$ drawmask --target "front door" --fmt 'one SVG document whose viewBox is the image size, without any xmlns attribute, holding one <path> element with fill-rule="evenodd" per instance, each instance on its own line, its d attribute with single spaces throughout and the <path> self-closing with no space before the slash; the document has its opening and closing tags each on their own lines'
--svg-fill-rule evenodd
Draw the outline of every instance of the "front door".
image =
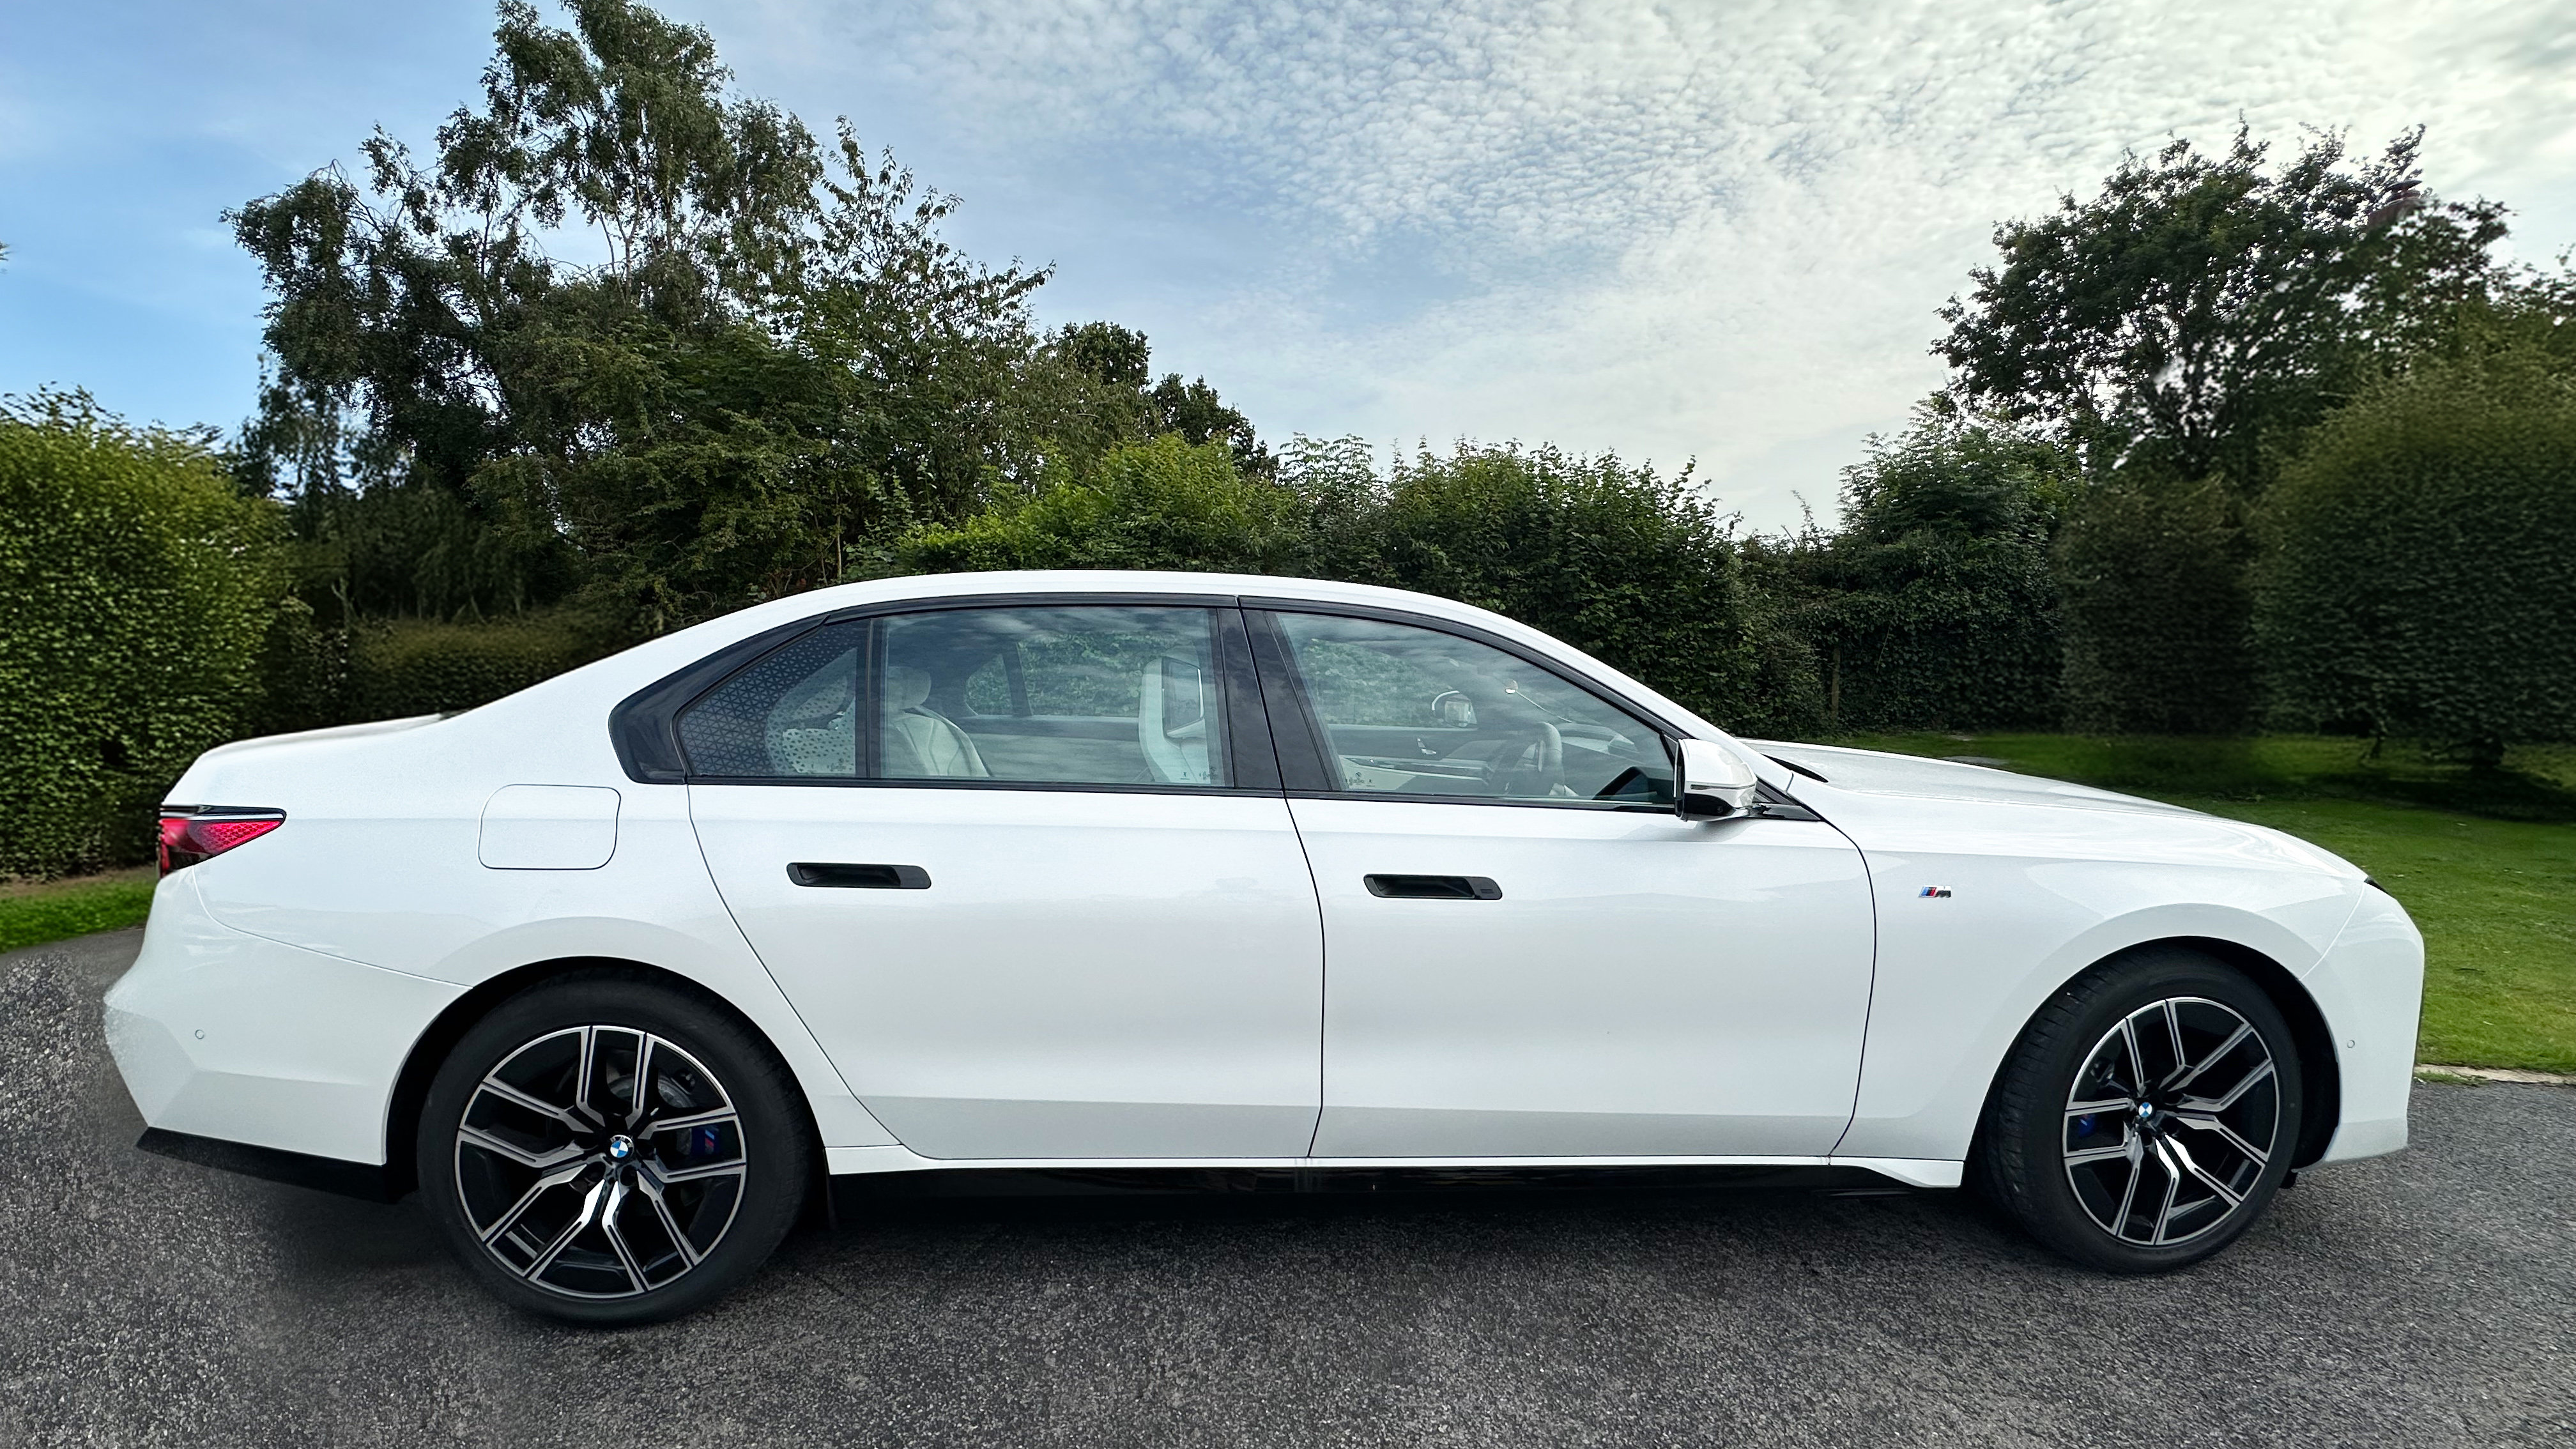
<svg viewBox="0 0 2576 1449">
<path fill-rule="evenodd" d="M 1828 1154 L 1852 1116 L 1872 967 L 1872 900 L 1859 851 L 1828 824 L 1783 818 L 1686 823 L 1672 814 L 1667 742 L 1631 712 L 1516 652 L 1420 624 L 1312 613 L 1255 615 L 1285 761 L 1296 762 L 1286 731 L 1305 729 L 1321 778 L 1290 779 L 1292 808 L 1322 899 L 1328 957 L 1321 1157 L 1472 1157 L 1696 1155 L 1811 1156 Z"/>
<path fill-rule="evenodd" d="M 1282 797 L 1235 609 L 1098 605 L 929 610 L 824 626 L 748 666 L 680 716 L 694 818 L 710 867 L 735 918 L 859 1098 L 912 1151 L 942 1159 L 1296 1157 L 1308 1150 L 1319 1105 L 1321 942 L 1315 895 Z"/>
</svg>

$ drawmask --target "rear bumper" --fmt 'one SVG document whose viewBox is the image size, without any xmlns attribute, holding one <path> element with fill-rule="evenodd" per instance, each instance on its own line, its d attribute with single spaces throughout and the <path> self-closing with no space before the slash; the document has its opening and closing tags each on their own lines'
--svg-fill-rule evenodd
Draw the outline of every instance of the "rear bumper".
<svg viewBox="0 0 2576 1449">
<path fill-rule="evenodd" d="M 185 872 L 161 881 L 138 960 L 105 996 L 107 1042 L 145 1123 L 160 1132 L 372 1167 L 384 1165 L 387 1111 L 395 1078 L 413 1043 L 463 987 L 373 967 L 236 931 L 211 919 Z"/>
</svg>

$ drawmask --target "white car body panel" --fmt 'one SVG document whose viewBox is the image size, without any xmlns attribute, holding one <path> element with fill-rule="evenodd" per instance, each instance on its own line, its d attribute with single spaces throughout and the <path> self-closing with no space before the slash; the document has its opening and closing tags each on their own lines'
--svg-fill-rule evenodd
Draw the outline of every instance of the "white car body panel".
<svg viewBox="0 0 2576 1449">
<path fill-rule="evenodd" d="M 1027 790 L 691 786 L 701 839 L 732 913 L 866 1105 L 913 1150 L 935 1159 L 1304 1157 L 1315 1134 L 1324 954 L 1312 883 L 1283 799 L 1273 796 Z M 816 889 L 793 885 L 783 866 L 798 861 L 897 863 L 924 868 L 934 885 L 926 890 Z"/>
<path fill-rule="evenodd" d="M 1324 1107 L 1307 1165 L 1846 1164 L 1925 1185 L 1955 1185 L 1988 1083 L 2031 1011 L 2063 982 L 2120 948 L 2179 936 L 2276 962 L 2332 1038 L 2341 1091 L 2328 1162 L 2402 1147 L 2422 968 L 2421 939 L 2402 910 L 2342 860 L 2276 832 L 2098 791 L 1965 766 L 1817 747 L 1743 744 L 1609 667 L 1509 620 L 1457 603 L 1351 584 L 1218 575 L 1060 573 L 905 579 L 850 585 L 768 603 L 647 643 L 453 719 L 394 721 L 240 743 L 206 753 L 171 791 L 173 802 L 283 809 L 284 827 L 163 881 L 140 960 L 109 994 L 111 1043 L 145 1120 L 156 1127 L 349 1162 L 385 1163 L 396 1076 L 443 1009 L 510 972 L 563 960 L 621 960 L 682 976 L 735 1008 L 774 1044 L 804 1091 L 835 1172 L 943 1166 L 866 1110 L 854 1081 L 924 1141 L 995 1166 L 1265 1163 Z M 1839 887 L 1790 871 L 1826 912 L 1806 925 L 1830 969 L 1789 971 L 1752 998 L 1778 1035 L 1720 1020 L 1706 977 L 1658 976 L 1658 928 L 1621 913 L 1605 867 L 1601 915 L 1586 932 L 1576 883 L 1524 888 L 1532 910 L 1493 970 L 1403 975 L 1409 927 L 1350 937 L 1350 994 L 1336 999 L 1335 927 L 1360 871 L 1403 868 L 1336 854 L 1361 838 L 1459 843 L 1477 832 L 1404 825 L 1405 802 L 972 789 L 776 791 L 866 799 L 925 854 L 969 815 L 1056 841 L 1030 847 L 1076 878 L 1099 842 L 1178 828 L 1173 853 L 1246 851 L 1204 898 L 1176 889 L 1153 906 L 1196 936 L 1228 928 L 1258 967 L 1229 977 L 1127 974 L 1122 991 L 1178 990 L 1173 1016 L 1213 1035 L 1179 1043 L 1153 1036 L 1154 1017 L 1084 1010 L 1067 983 L 1119 968 L 1112 944 L 1144 915 L 1085 918 L 1071 885 L 1044 908 L 1008 899 L 1006 878 L 932 863 L 934 891 L 847 892 L 864 911 L 946 910 L 975 884 L 974 951 L 957 958 L 979 990 L 1035 993 L 977 1014 L 893 964 L 939 953 L 935 939 L 885 917 L 895 949 L 838 980 L 800 955 L 784 882 L 718 887 L 726 830 L 779 831 L 744 848 L 799 851 L 826 803 L 747 810 L 743 788 L 641 783 L 624 773 L 605 722 L 620 700 L 732 643 L 835 609 L 907 599 L 1081 592 L 1287 598 L 1404 610 L 1515 640 L 1687 735 L 1735 748 L 1765 781 L 1831 823 L 1748 820 L 1688 826 L 1655 817 L 1479 805 L 1496 878 L 1521 877 L 1512 835 L 1597 829 L 1792 842 L 1866 864 Z M 1556 1024 L 1553 1107 L 1483 1061 L 1404 1057 L 1446 990 L 1467 1010 L 1499 983 L 1510 1007 L 1472 1024 L 1489 1045 Z M 1362 1117 L 1339 1137 L 1329 1106 L 1487 1115 L 1428 1155 L 1382 1156 Z M 1043 1118 L 1063 1103 L 1173 1105 L 1185 1087 L 1207 1099 L 1062 1151 Z M 1849 1039 L 1863 1040 L 1841 1130 L 1824 1088 Z M 1250 820 L 1295 811 L 1323 888 L 1298 883 L 1293 834 Z M 1731 1057 L 1692 1064 L 1678 1030 L 1695 1012 Z M 945 1023 L 916 1042 L 866 1014 L 887 1003 Z M 818 1001 L 853 1025 L 840 1067 L 809 1020 Z M 1014 909 L 1026 931 L 1057 974 L 1031 969 L 1009 942 Z M 1590 991 L 1567 989 L 1562 958 L 1584 940 Z M 1071 1007 L 1065 1043 L 1048 1042 L 1040 1002 Z M 1791 934 L 1765 923 L 1762 961 L 1794 957 Z M 1036 1101 L 1020 1131 L 977 1103 Z M 1622 1000 L 1665 1015 L 1617 1036 Z M 1846 966 L 1861 929 L 1876 937 L 1868 969 Z M 1345 1083 L 1333 1073 L 1335 1023 L 1348 1028 Z M 1305 971 L 1324 920 L 1322 996 Z M 1044 1069 L 995 1060 L 1065 1046 Z M 905 819 L 889 802 L 909 795 L 939 808 Z M 1654 1122 L 1657 1084 L 1670 1088 L 1670 1122 Z M 822 859 L 904 858 L 840 848 Z"/>
<path fill-rule="evenodd" d="M 143 952 L 107 998 L 106 1029 L 112 1051 L 140 1111 L 151 1126 L 321 1157 L 381 1163 L 387 1100 L 395 1072 L 422 1027 L 464 991 L 455 984 L 374 967 L 244 934 L 215 922 L 203 908 L 192 870 L 165 878 L 157 887 Z"/>
<path fill-rule="evenodd" d="M 1667 813 L 1641 814 L 1348 798 L 1292 802 L 1323 902 L 1332 969 L 1325 1007 L 1325 1108 L 1315 1153 L 1332 1158 L 1827 1154 L 1850 1119 L 1868 1002 L 1872 950 L 1869 890 L 1858 851 L 1828 825 L 1789 821 L 1684 822 Z M 1501 884 L 1499 901 L 1380 899 L 1363 886 L 1370 872 L 1486 876 Z"/>
<path fill-rule="evenodd" d="M 2404 1146 L 2404 1089 L 2410 1081 L 2421 976 L 2421 939 L 2399 908 L 2346 862 L 2281 832 L 2162 804 L 1975 767 L 1823 747 L 1766 743 L 1760 747 L 1824 773 L 1832 784 L 1802 778 L 1798 791 L 1863 847 L 1878 885 L 1880 951 L 1866 1068 L 1854 1120 L 1838 1151 L 1891 1157 L 1964 1153 L 1996 1068 L 2024 1023 L 2059 985 L 2099 960 L 2133 946 L 2176 938 L 2232 943 L 2258 952 L 2316 991 L 2337 989 L 2348 971 L 2371 976 L 2370 1000 L 2400 1002 L 2369 1013 L 2354 1000 L 2327 1014 L 2343 1070 L 2345 1123 L 2374 1123 L 2329 1150 L 2326 1161 L 2374 1139 L 2385 1152 Z M 2373 931 L 2350 942 L 2328 970 L 2329 955 L 2365 905 Z M 2121 817 L 2117 831 L 2099 828 L 2104 814 Z"/>
</svg>

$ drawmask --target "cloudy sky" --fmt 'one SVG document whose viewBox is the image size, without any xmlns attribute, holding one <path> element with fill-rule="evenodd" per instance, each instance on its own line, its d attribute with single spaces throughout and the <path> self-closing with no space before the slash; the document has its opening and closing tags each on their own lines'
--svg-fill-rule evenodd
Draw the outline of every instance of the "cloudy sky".
<svg viewBox="0 0 2576 1449">
<path fill-rule="evenodd" d="M 1937 381 L 1934 310 L 1986 254 L 1993 225 L 2094 185 L 2121 153 L 2177 134 L 2221 142 L 2239 118 L 2289 146 L 2305 127 L 2347 130 L 2365 148 L 2421 122 L 2434 189 L 2512 205 L 2517 255 L 2546 262 L 2576 243 L 2576 37 L 2563 0 L 1860 4 L 1119 0 L 990 0 L 865 4 L 673 0 L 668 10 L 709 26 L 745 90 L 777 98 L 821 130 L 838 114 L 965 203 L 951 234 L 976 255 L 1056 264 L 1039 306 L 1048 322 L 1114 318 L 1150 334 L 1159 366 L 1207 376 L 1271 435 L 1359 433 L 1380 443 L 1517 438 L 1684 464 L 1757 527 L 1794 521 L 1801 498 L 1828 509 L 1839 467 Z M 257 376 L 258 279 L 216 213 L 341 158 L 377 123 L 417 142 L 475 89 L 492 19 L 484 4 L 335 5 L 268 0 L 38 5 L 16 0 L 0 67 L 0 392 L 76 383 L 134 417 L 235 425 L 250 407 Z"/>
</svg>

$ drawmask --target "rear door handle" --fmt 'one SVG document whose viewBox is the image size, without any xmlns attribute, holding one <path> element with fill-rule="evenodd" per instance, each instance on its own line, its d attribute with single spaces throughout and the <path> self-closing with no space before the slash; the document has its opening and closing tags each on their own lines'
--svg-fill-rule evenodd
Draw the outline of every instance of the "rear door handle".
<svg viewBox="0 0 2576 1449">
<path fill-rule="evenodd" d="M 798 886 L 842 888 L 924 890 L 931 887 L 930 877 L 923 868 L 912 865 L 823 862 L 798 862 L 787 866 L 788 877 Z"/>
<path fill-rule="evenodd" d="M 1363 881 L 1372 895 L 1387 898 L 1477 900 L 1499 900 L 1503 892 L 1492 878 L 1478 876 L 1392 874 L 1368 874 Z"/>
</svg>

